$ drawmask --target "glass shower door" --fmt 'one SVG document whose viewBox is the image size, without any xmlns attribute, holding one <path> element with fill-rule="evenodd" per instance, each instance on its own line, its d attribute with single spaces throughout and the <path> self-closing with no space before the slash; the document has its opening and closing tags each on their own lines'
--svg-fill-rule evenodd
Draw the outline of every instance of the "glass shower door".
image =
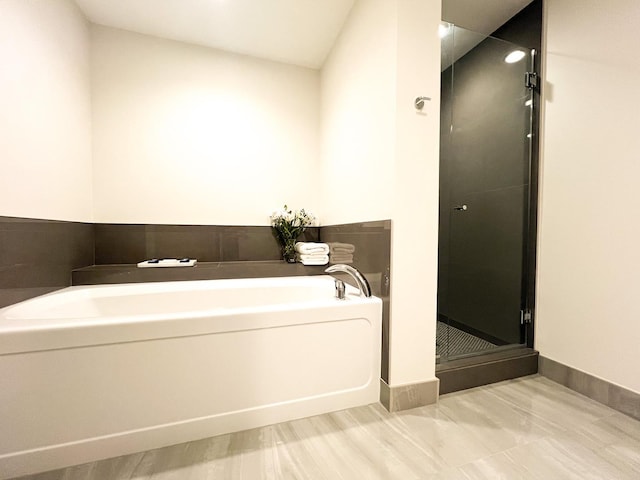
<svg viewBox="0 0 640 480">
<path fill-rule="evenodd" d="M 438 316 L 438 354 L 446 359 L 475 354 L 526 342 L 524 323 L 526 307 L 526 256 L 529 231 L 530 171 L 531 132 L 533 91 L 525 84 L 526 73 L 531 70 L 531 51 L 523 47 L 447 24 L 449 39 L 443 38 L 443 47 L 451 50 L 443 56 L 441 129 L 440 230 Z"/>
</svg>

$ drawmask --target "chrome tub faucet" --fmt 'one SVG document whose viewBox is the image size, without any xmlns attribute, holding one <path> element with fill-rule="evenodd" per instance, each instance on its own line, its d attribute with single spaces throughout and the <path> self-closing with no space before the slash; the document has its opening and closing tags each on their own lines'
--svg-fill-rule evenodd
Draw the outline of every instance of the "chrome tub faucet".
<svg viewBox="0 0 640 480">
<path fill-rule="evenodd" d="M 339 272 L 348 274 L 355 282 L 360 291 L 360 296 L 367 297 L 371 297 L 371 289 L 369 283 L 361 272 L 352 266 L 344 264 L 336 264 L 325 269 L 325 272 L 330 274 Z M 340 298 L 339 286 L 336 281 L 337 296 Z"/>
</svg>

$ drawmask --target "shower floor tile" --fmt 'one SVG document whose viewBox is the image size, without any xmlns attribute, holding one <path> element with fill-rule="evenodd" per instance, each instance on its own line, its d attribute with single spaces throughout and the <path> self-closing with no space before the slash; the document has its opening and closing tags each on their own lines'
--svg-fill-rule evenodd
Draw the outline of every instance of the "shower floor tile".
<svg viewBox="0 0 640 480">
<path fill-rule="evenodd" d="M 450 326 L 443 322 L 437 321 L 436 344 L 436 355 L 447 358 L 495 349 L 496 345 L 485 340 L 454 327 Z"/>
<path fill-rule="evenodd" d="M 158 480 L 181 479 L 208 480 L 325 479 L 329 480 L 494 479 L 636 479 L 640 478 L 640 422 L 624 415 L 538 375 L 534 375 L 441 396 L 437 404 L 391 414 L 378 404 L 351 409 L 77 466 L 23 478 L 31 480 Z"/>
</svg>

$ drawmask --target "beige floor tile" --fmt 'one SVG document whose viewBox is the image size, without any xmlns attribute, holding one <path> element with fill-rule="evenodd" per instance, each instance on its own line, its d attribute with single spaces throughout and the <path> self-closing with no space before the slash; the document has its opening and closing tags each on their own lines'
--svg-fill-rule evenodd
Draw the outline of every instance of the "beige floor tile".
<svg viewBox="0 0 640 480">
<path fill-rule="evenodd" d="M 402 480 L 439 480 L 524 479 L 530 480 L 585 479 L 640 479 L 640 422 L 612 410 L 540 376 L 533 376 L 442 396 L 438 404 L 391 414 L 378 404 L 346 410 L 257 429 L 225 435 L 26 477 L 22 480 Z"/>
<path fill-rule="evenodd" d="M 532 474 L 523 467 L 512 460 L 503 452 L 481 459 L 461 467 L 460 471 L 464 473 L 468 480 L 482 480 L 486 479 L 499 480 L 516 480 L 533 478 Z"/>
<path fill-rule="evenodd" d="M 564 429 L 571 429 L 576 427 L 613 414 L 614 410 L 540 376 L 535 376 L 494 385 L 487 388 L 487 392 L 552 424 Z"/>
<path fill-rule="evenodd" d="M 518 447 L 506 452 L 506 456 L 515 463 L 523 467 L 532 474 L 532 478 L 543 480 L 550 479 L 591 479 L 595 480 L 610 479 L 632 480 L 640 478 L 638 474 L 627 468 L 625 462 L 609 457 L 600 449 L 582 435 L 575 432 L 567 432 L 567 433 L 547 438 L 523 447 Z"/>
<path fill-rule="evenodd" d="M 564 431 L 560 426 L 498 397 L 482 389 L 475 389 L 466 395 L 446 396 L 439 402 L 439 411 L 448 417 L 457 425 L 462 428 L 467 436 L 482 444 L 492 453 L 500 452 L 518 445 L 528 443 Z"/>
</svg>

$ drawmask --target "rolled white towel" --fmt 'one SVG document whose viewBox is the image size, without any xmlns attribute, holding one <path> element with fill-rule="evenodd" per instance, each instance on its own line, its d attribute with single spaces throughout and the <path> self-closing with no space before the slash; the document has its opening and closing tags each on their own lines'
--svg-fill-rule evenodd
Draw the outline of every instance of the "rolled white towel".
<svg viewBox="0 0 640 480">
<path fill-rule="evenodd" d="M 330 250 L 329 245 L 325 243 L 303 242 L 297 242 L 295 245 L 295 250 L 300 254 L 314 254 L 327 255 Z"/>
<path fill-rule="evenodd" d="M 355 247 L 353 244 L 337 242 L 332 242 L 328 244 L 330 248 L 330 253 L 338 253 L 353 254 L 355 251 Z"/>
<path fill-rule="evenodd" d="M 329 263 L 329 255 L 298 255 L 298 261 L 304 265 L 325 265 Z"/>
<path fill-rule="evenodd" d="M 330 254 L 330 263 L 335 264 L 349 264 L 353 263 L 353 254 Z"/>
</svg>

